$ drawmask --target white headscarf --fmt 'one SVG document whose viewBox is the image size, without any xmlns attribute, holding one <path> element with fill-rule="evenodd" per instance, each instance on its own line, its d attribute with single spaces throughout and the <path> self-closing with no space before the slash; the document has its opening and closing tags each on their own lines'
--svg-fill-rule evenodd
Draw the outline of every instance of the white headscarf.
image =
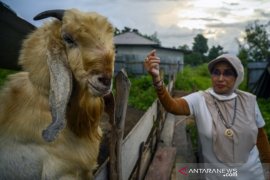
<svg viewBox="0 0 270 180">
<path fill-rule="evenodd" d="M 242 64 L 239 58 L 233 55 L 229 54 L 224 54 L 217 57 L 217 58 L 209 62 L 208 67 L 209 72 L 211 73 L 216 63 L 223 61 L 223 62 L 227 62 L 232 65 L 232 66 L 237 74 L 237 77 L 235 83 L 233 87 L 232 92 L 234 92 L 242 82 L 244 78 L 244 69 Z"/>
</svg>

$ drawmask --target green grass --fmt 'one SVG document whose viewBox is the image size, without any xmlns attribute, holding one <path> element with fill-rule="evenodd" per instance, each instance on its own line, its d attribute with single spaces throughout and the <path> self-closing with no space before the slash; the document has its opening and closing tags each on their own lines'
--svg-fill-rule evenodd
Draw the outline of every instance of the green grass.
<svg viewBox="0 0 270 180">
<path fill-rule="evenodd" d="M 175 88 L 181 90 L 189 92 L 193 92 L 195 91 L 209 89 L 207 88 L 211 87 L 211 81 L 210 74 L 208 71 L 208 69 L 207 64 L 202 64 L 202 65 L 194 67 L 186 66 L 185 67 L 182 73 L 177 74 L 177 80 L 176 78 Z M 247 91 L 247 81 L 246 74 L 245 72 L 245 77 L 242 83 L 240 84 L 239 89 L 246 91 Z"/>
<path fill-rule="evenodd" d="M 2 87 L 6 81 L 8 75 L 15 73 L 17 71 L 12 70 L 2 69 L 0 67 L 0 87 Z"/>
<path fill-rule="evenodd" d="M 186 66 L 183 71 L 183 72 L 177 74 L 177 76 L 175 84 L 175 88 L 181 90 L 189 92 L 192 92 L 200 90 L 204 90 L 210 87 L 211 85 L 211 81 L 210 76 L 208 72 L 207 65 L 205 64 L 202 65 L 195 68 L 194 67 Z"/>
<path fill-rule="evenodd" d="M 157 96 L 154 89 L 152 85 L 152 80 L 150 76 L 148 76 L 144 75 L 146 76 L 134 77 L 129 77 L 130 81 L 131 81 L 131 85 L 128 103 L 132 106 L 141 110 L 147 110 L 152 104 L 157 97 Z"/>
</svg>

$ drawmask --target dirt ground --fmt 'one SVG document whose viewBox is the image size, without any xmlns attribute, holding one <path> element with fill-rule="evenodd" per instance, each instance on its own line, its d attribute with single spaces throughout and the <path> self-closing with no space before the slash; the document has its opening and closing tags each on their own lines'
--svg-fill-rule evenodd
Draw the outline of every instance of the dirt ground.
<svg viewBox="0 0 270 180">
<path fill-rule="evenodd" d="M 140 110 L 130 106 L 128 106 L 126 114 L 126 121 L 125 126 L 124 137 L 128 134 L 140 119 L 143 115 L 146 112 L 141 110 Z"/>
<path fill-rule="evenodd" d="M 100 153 L 98 160 L 98 164 L 102 164 L 106 159 L 107 158 L 109 153 L 108 149 L 109 143 L 109 134 L 110 126 L 109 119 L 107 115 L 104 115 L 103 120 L 102 118 L 101 126 L 103 133 L 103 139 L 101 144 Z M 127 109 L 126 116 L 124 133 L 124 137 L 128 134 L 140 119 L 143 115 L 146 112 L 130 106 L 128 106 Z"/>
</svg>

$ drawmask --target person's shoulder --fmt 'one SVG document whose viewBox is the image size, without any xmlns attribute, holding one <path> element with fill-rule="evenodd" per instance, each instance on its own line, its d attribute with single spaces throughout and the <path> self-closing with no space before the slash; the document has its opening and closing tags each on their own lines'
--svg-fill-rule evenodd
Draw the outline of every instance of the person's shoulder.
<svg viewBox="0 0 270 180">
<path fill-rule="evenodd" d="M 249 92 L 237 89 L 236 91 L 236 95 L 237 94 L 241 96 L 252 98 L 255 98 L 256 100 L 256 96 L 253 94 Z"/>
<path fill-rule="evenodd" d="M 199 90 L 201 91 L 196 91 L 189 94 L 189 95 L 196 96 L 202 96 L 204 92 L 204 91 Z"/>
<path fill-rule="evenodd" d="M 200 101 L 203 97 L 203 95 L 204 91 L 195 91 L 197 92 L 193 92 L 186 96 L 184 96 L 184 99 L 188 99 L 191 100 L 191 99 L 196 101 L 199 100 Z"/>
</svg>

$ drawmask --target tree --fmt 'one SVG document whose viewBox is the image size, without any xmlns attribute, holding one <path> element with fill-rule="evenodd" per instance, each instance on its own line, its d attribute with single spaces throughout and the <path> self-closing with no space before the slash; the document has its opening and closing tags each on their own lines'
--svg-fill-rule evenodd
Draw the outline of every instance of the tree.
<svg viewBox="0 0 270 180">
<path fill-rule="evenodd" d="M 208 55 L 208 59 L 210 60 L 214 59 L 225 52 L 223 52 L 223 47 L 219 45 L 215 46 L 212 46 L 209 51 Z"/>
<path fill-rule="evenodd" d="M 188 45 L 186 44 L 182 45 L 180 45 L 179 44 L 178 49 L 186 51 L 190 51 L 190 49 Z"/>
<path fill-rule="evenodd" d="M 202 64 L 203 64 L 204 60 L 202 55 L 198 52 L 193 52 L 189 54 L 187 54 L 184 56 L 184 60 L 185 64 L 187 64 L 192 66 L 196 66 Z"/>
<path fill-rule="evenodd" d="M 153 41 L 156 42 L 160 45 L 161 45 L 161 41 L 158 39 L 158 35 L 157 32 L 154 32 L 153 34 L 148 37 Z"/>
<path fill-rule="evenodd" d="M 208 51 L 208 47 L 207 43 L 208 39 L 203 36 L 202 34 L 198 34 L 194 39 L 192 50 L 195 52 L 197 52 L 201 54 L 202 55 L 203 55 Z"/>
<path fill-rule="evenodd" d="M 238 56 L 242 63 L 244 67 L 246 67 L 248 63 L 248 51 L 244 48 L 239 48 L 239 51 L 237 56 Z"/>
<path fill-rule="evenodd" d="M 193 52 L 192 53 L 185 56 L 185 63 L 188 64 L 195 66 L 203 63 L 208 61 L 208 59 L 204 54 L 208 51 L 208 47 L 207 42 L 208 40 L 201 34 L 197 34 L 199 35 L 195 36 L 192 48 Z"/>
<path fill-rule="evenodd" d="M 115 28 L 114 35 L 117 35 L 121 33 L 121 31 L 117 28 Z"/>
<path fill-rule="evenodd" d="M 127 27 L 123 27 L 125 28 L 121 31 L 121 33 L 130 32 L 131 32 L 131 28 Z"/>
<path fill-rule="evenodd" d="M 269 35 L 266 28 L 269 27 L 269 24 L 264 24 L 266 25 L 261 24 L 260 25 L 258 21 L 255 21 L 254 24 L 249 25 L 245 30 L 244 38 L 244 42 L 243 44 L 239 44 L 239 49 L 241 50 L 245 50 L 247 53 L 248 57 L 248 61 L 263 61 L 267 60 L 270 56 L 269 47 L 270 44 Z"/>
</svg>

